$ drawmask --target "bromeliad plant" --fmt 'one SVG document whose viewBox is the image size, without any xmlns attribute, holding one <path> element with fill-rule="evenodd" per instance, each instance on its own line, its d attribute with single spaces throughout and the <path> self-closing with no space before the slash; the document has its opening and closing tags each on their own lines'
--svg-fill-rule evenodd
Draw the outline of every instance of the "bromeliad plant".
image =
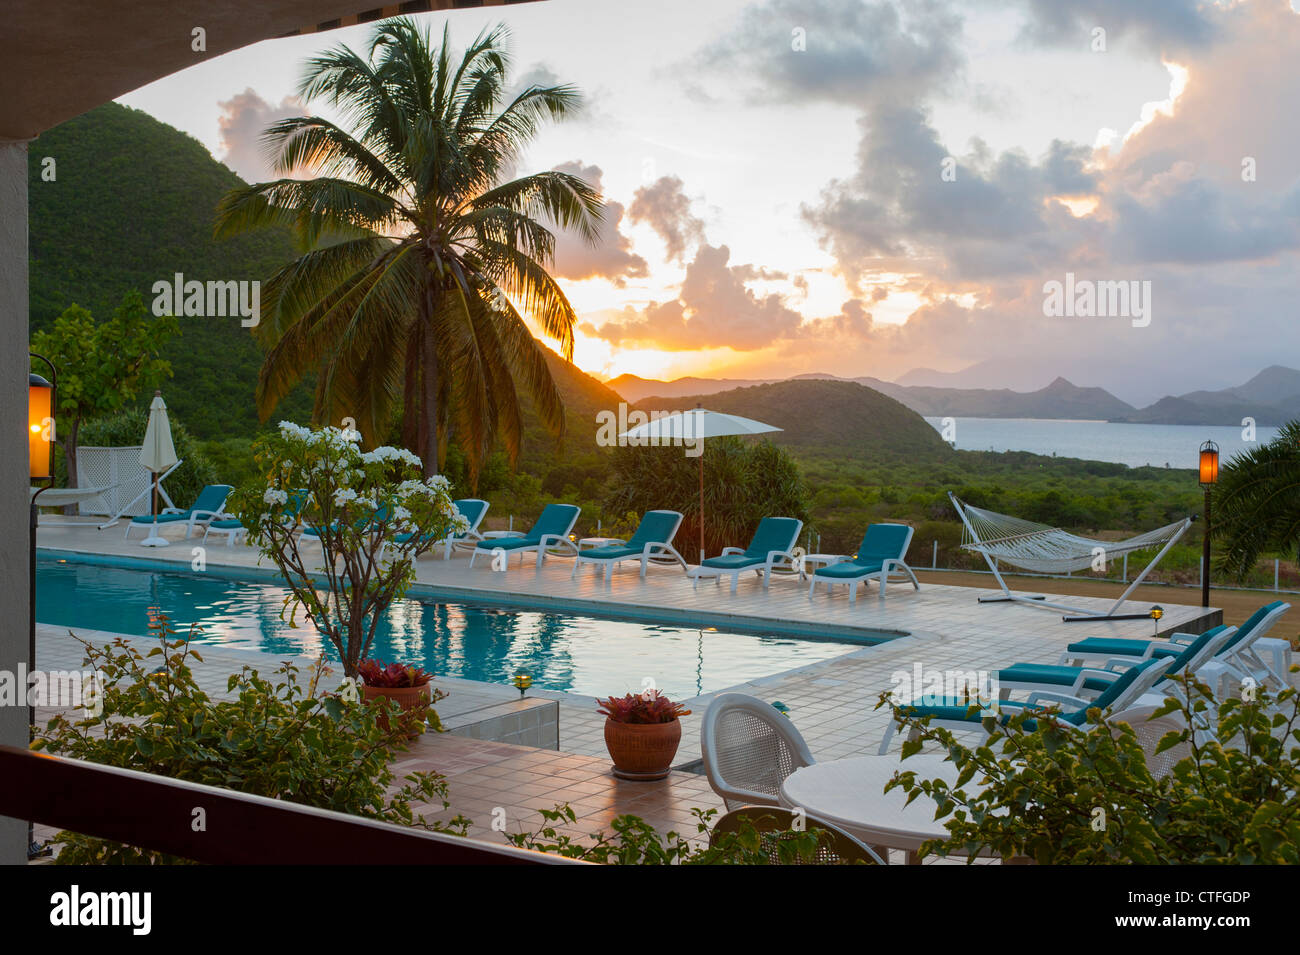
<svg viewBox="0 0 1300 955">
<path fill-rule="evenodd" d="M 248 529 L 249 540 L 280 569 L 291 590 L 283 610 L 294 623 L 300 609 L 337 651 L 347 677 L 356 677 L 359 663 L 369 651 L 380 617 L 392 602 L 404 595 L 414 578 L 414 560 L 447 535 L 467 531 L 468 523 L 451 502 L 448 480 L 439 474 L 422 481 L 421 460 L 404 449 L 381 447 L 362 453 L 356 432 L 330 427 L 313 430 L 282 421 L 278 431 L 259 440 L 253 447 L 261 479 L 235 493 L 231 504 Z"/>
<path fill-rule="evenodd" d="M 692 712 L 682 704 L 672 701 L 657 690 L 651 689 L 639 694 L 627 694 L 624 698 L 611 697 L 598 701 L 598 712 L 616 723 L 631 724 L 649 724 L 670 723 Z"/>
<path fill-rule="evenodd" d="M 427 685 L 432 678 L 432 674 L 417 667 L 393 663 L 386 666 L 381 662 L 373 660 L 361 660 L 358 664 L 358 673 L 363 683 L 367 686 L 379 688 L 411 688 Z"/>
</svg>

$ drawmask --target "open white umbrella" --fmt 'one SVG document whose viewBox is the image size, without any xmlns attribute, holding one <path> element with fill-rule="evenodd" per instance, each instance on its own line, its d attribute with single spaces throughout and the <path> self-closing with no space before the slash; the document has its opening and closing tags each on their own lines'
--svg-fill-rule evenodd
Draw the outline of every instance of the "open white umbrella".
<svg viewBox="0 0 1300 955">
<path fill-rule="evenodd" d="M 153 487 L 151 511 L 154 517 L 153 529 L 141 545 L 151 547 L 168 546 L 169 542 L 157 534 L 157 518 L 158 476 L 178 462 L 170 429 L 166 406 L 160 391 L 156 391 L 150 406 L 149 419 L 139 460 L 153 475 Z"/>
<path fill-rule="evenodd" d="M 700 560 L 704 560 L 704 448 L 703 439 L 710 437 L 739 436 L 780 431 L 784 429 L 741 416 L 710 411 L 698 406 L 685 412 L 665 415 L 623 433 L 620 437 L 628 439 L 654 439 L 659 444 L 700 440 L 699 466 L 700 512 Z"/>
</svg>

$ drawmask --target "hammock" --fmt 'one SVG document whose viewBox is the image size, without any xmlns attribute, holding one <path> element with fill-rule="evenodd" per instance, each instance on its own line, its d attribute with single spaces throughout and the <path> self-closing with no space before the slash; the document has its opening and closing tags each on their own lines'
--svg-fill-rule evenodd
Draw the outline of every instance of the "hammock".
<svg viewBox="0 0 1300 955">
<path fill-rule="evenodd" d="M 1120 541 L 1102 541 L 1078 536 L 1054 527 L 974 507 L 963 503 L 950 493 L 950 498 L 964 525 L 963 548 L 983 555 L 1003 591 L 1002 597 L 980 598 L 980 602 L 1018 601 L 1067 611 L 1074 616 L 1065 616 L 1063 620 L 1139 619 L 1149 614 L 1116 614 L 1117 610 L 1191 524 L 1190 518 Z M 999 560 L 1026 571 L 1053 574 L 1091 568 L 1099 556 L 1107 563 L 1118 557 L 1162 545 L 1161 550 L 1105 614 L 1046 601 L 1042 595 L 1016 594 L 1008 588 L 998 569 Z"/>
</svg>

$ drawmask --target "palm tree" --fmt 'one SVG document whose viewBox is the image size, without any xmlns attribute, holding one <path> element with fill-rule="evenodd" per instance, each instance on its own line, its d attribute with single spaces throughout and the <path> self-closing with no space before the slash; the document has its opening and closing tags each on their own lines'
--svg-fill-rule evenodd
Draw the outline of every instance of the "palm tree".
<svg viewBox="0 0 1300 955">
<path fill-rule="evenodd" d="M 538 219 L 576 230 L 587 242 L 595 242 L 603 212 L 601 196 L 579 177 L 554 171 L 503 181 L 544 120 L 565 118 L 581 106 L 573 86 L 528 87 L 507 100 L 506 27 L 481 32 L 456 63 L 446 29 L 439 47 L 409 19 L 380 23 L 371 38 L 368 57 L 341 46 L 308 61 L 298 92 L 304 100 L 323 99 L 352 131 L 313 115 L 273 123 L 263 134 L 281 179 L 233 190 L 218 206 L 217 235 L 270 226 L 290 226 L 303 253 L 264 284 L 259 335 L 268 348 L 255 396 L 262 420 L 307 373 L 317 371 L 314 420 L 337 423 L 350 416 L 369 444 L 381 440 L 401 408 L 403 442 L 421 457 L 426 474 L 435 473 L 450 432 L 465 452 L 472 481 L 498 436 L 514 461 L 523 431 L 517 384 L 532 397 L 544 426 L 557 434 L 563 429 L 563 405 L 541 347 L 524 321 L 523 312 L 571 359 L 575 313 L 549 272 L 556 238 Z M 306 168 L 315 178 L 291 178 Z"/>
<path fill-rule="evenodd" d="M 1242 579 L 1252 570 L 1261 554 L 1269 550 L 1280 550 L 1290 553 L 1300 552 L 1300 420 L 1294 420 L 1282 427 L 1273 441 L 1236 455 L 1221 471 L 1217 498 L 1213 533 L 1223 544 L 1218 562 L 1222 569 Z"/>
</svg>

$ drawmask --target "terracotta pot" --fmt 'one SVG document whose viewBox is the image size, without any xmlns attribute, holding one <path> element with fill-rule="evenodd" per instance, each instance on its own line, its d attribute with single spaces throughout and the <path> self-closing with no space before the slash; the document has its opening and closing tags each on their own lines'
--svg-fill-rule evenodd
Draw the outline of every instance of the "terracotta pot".
<svg viewBox="0 0 1300 955">
<path fill-rule="evenodd" d="M 681 728 L 679 719 L 667 723 L 645 724 L 622 723 L 606 718 L 603 736 L 614 765 L 614 774 L 620 778 L 639 780 L 652 780 L 666 777 L 680 742 Z"/>
<path fill-rule="evenodd" d="M 362 684 L 362 698 L 368 703 L 374 700 L 391 700 L 397 702 L 404 712 L 401 719 L 402 726 L 406 728 L 408 738 L 416 738 L 421 734 L 426 712 L 431 702 L 431 685 L 398 688 L 374 687 Z M 378 715 L 377 723 L 386 730 L 389 728 L 388 713 L 382 712 Z"/>
</svg>

